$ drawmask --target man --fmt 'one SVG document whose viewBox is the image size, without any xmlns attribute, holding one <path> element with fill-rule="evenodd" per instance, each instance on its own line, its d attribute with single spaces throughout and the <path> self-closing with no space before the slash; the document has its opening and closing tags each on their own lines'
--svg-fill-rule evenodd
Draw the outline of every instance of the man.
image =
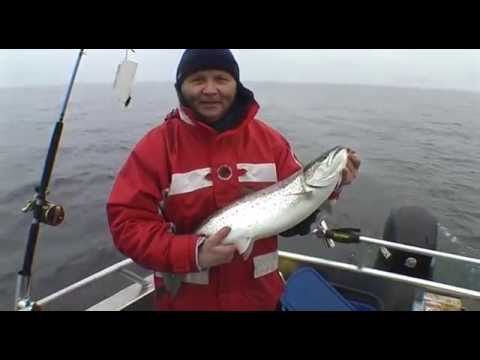
<svg viewBox="0 0 480 360">
<path fill-rule="evenodd" d="M 238 65 L 229 49 L 187 49 L 180 60 L 175 84 L 180 104 L 179 108 L 168 115 L 164 122 L 150 131 L 135 147 L 120 171 L 113 187 L 107 206 L 109 223 L 115 245 L 124 254 L 143 267 L 155 272 L 156 307 L 163 310 L 275 310 L 283 289 L 283 282 L 278 271 L 277 237 L 255 241 L 248 258 L 244 258 L 237 253 L 234 246 L 220 244 L 231 229 L 225 228 L 207 239 L 193 234 L 195 230 L 207 217 L 251 191 L 259 190 L 285 178 L 301 168 L 289 144 L 282 135 L 255 117 L 259 109 L 252 92 L 244 87 L 240 81 Z M 346 185 L 356 177 L 360 161 L 353 152 L 343 178 Z M 314 215 L 289 231 L 284 235 L 306 234 Z M 182 282 L 177 291 L 168 284 L 173 275 L 182 275 Z"/>
</svg>

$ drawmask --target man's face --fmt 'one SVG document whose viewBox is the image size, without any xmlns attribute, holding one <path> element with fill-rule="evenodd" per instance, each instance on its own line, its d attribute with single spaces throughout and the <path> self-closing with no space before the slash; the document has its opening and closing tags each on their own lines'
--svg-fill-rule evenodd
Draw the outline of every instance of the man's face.
<svg viewBox="0 0 480 360">
<path fill-rule="evenodd" d="M 185 100 L 190 108 L 197 113 L 208 123 L 213 123 L 223 117 L 230 108 L 235 98 L 237 85 L 236 81 L 228 72 L 220 70 L 206 70 L 193 73 L 185 79 L 181 87 L 181 91 Z"/>
</svg>

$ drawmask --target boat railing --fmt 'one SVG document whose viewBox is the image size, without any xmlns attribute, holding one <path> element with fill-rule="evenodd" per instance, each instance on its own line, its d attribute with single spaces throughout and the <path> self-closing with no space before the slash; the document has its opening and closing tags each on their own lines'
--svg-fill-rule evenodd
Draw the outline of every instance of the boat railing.
<svg viewBox="0 0 480 360">
<path fill-rule="evenodd" d="M 464 298 L 469 298 L 477 300 L 480 300 L 480 291 L 473 290 L 437 282 L 390 272 L 362 266 L 361 264 L 352 264 L 315 257 L 292 253 L 279 251 L 279 256 L 288 259 L 310 264 L 331 267 L 338 269 L 356 272 L 379 277 L 408 284 L 429 290 L 439 292 L 447 295 L 458 296 Z"/>
<path fill-rule="evenodd" d="M 120 310 L 146 296 L 154 291 L 153 280 L 153 275 L 143 277 L 126 268 L 135 263 L 130 259 L 126 259 L 100 271 L 82 280 L 64 288 L 36 302 L 38 306 L 42 307 L 70 293 L 95 282 L 111 274 L 119 273 L 123 276 L 131 280 L 134 284 L 124 289 L 118 293 L 90 308 L 87 310 Z M 399 274 L 363 266 L 361 263 L 353 264 L 316 257 L 283 251 L 278 251 L 280 259 L 297 261 L 303 264 L 317 265 L 379 277 L 415 286 L 421 288 L 447 295 L 480 300 L 480 291 L 459 287 L 438 282 Z M 467 262 L 478 263 L 479 259 L 463 257 L 459 258 L 454 256 L 449 259 Z M 431 251 L 430 256 L 445 257 L 445 254 L 437 251 Z M 389 245 L 389 242 L 385 242 L 380 245 Z M 408 250 L 412 250 L 411 246 Z"/>
<path fill-rule="evenodd" d="M 136 274 L 132 272 L 127 270 L 126 268 L 134 263 L 132 259 L 126 259 L 102 270 L 90 276 L 64 288 L 36 302 L 38 306 L 42 307 L 64 296 L 77 290 L 93 283 L 105 277 L 115 273 L 119 272 L 130 279 L 147 288 L 150 285 L 143 278 Z"/>
</svg>

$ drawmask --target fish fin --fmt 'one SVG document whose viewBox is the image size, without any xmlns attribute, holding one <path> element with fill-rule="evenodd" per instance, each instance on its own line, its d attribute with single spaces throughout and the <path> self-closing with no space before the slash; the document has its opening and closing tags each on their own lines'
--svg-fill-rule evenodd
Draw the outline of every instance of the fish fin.
<svg viewBox="0 0 480 360">
<path fill-rule="evenodd" d="M 324 188 L 332 186 L 335 184 L 335 190 L 339 188 L 341 186 L 342 178 L 342 173 L 338 173 L 337 175 L 334 175 L 319 181 L 316 183 L 310 183 L 305 180 L 306 183 L 309 187 L 314 188 Z"/>
<path fill-rule="evenodd" d="M 300 184 L 301 184 L 302 190 L 300 192 L 288 194 L 290 195 L 299 196 L 306 195 L 310 195 L 312 192 L 312 190 L 309 190 L 307 187 L 307 185 L 304 179 L 303 178 Z"/>
<path fill-rule="evenodd" d="M 319 188 L 324 188 L 330 186 L 331 186 L 332 182 L 333 182 L 334 178 L 330 177 L 331 178 L 326 178 L 319 182 L 320 183 L 315 183 L 309 182 L 306 180 L 304 180 L 305 184 L 309 187 L 318 189 Z"/>
<path fill-rule="evenodd" d="M 239 251 L 241 256 L 243 257 L 244 261 L 248 260 L 253 250 L 254 244 L 254 243 L 253 239 L 249 238 L 246 243 L 248 244 L 246 249 L 242 252 Z"/>
</svg>

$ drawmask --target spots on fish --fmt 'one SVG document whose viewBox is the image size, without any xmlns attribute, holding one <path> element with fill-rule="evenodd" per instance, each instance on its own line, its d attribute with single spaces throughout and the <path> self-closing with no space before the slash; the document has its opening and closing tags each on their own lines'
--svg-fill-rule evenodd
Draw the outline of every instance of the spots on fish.
<svg viewBox="0 0 480 360">
<path fill-rule="evenodd" d="M 264 234 L 275 231 L 271 229 L 277 227 L 281 224 L 282 228 L 289 222 L 301 215 L 302 204 L 306 204 L 306 209 L 322 204 L 314 204 L 327 196 L 328 189 L 307 189 L 311 192 L 311 196 L 290 196 L 294 194 L 302 193 L 305 189 L 304 180 L 304 173 L 300 171 L 287 178 L 271 186 L 241 198 L 212 216 L 208 222 L 203 225 L 199 231 L 203 234 L 213 234 L 225 226 L 230 226 L 234 230 L 231 234 L 230 241 L 238 241 L 243 243 L 246 238 L 258 239 L 258 236 L 267 236 Z"/>
</svg>

